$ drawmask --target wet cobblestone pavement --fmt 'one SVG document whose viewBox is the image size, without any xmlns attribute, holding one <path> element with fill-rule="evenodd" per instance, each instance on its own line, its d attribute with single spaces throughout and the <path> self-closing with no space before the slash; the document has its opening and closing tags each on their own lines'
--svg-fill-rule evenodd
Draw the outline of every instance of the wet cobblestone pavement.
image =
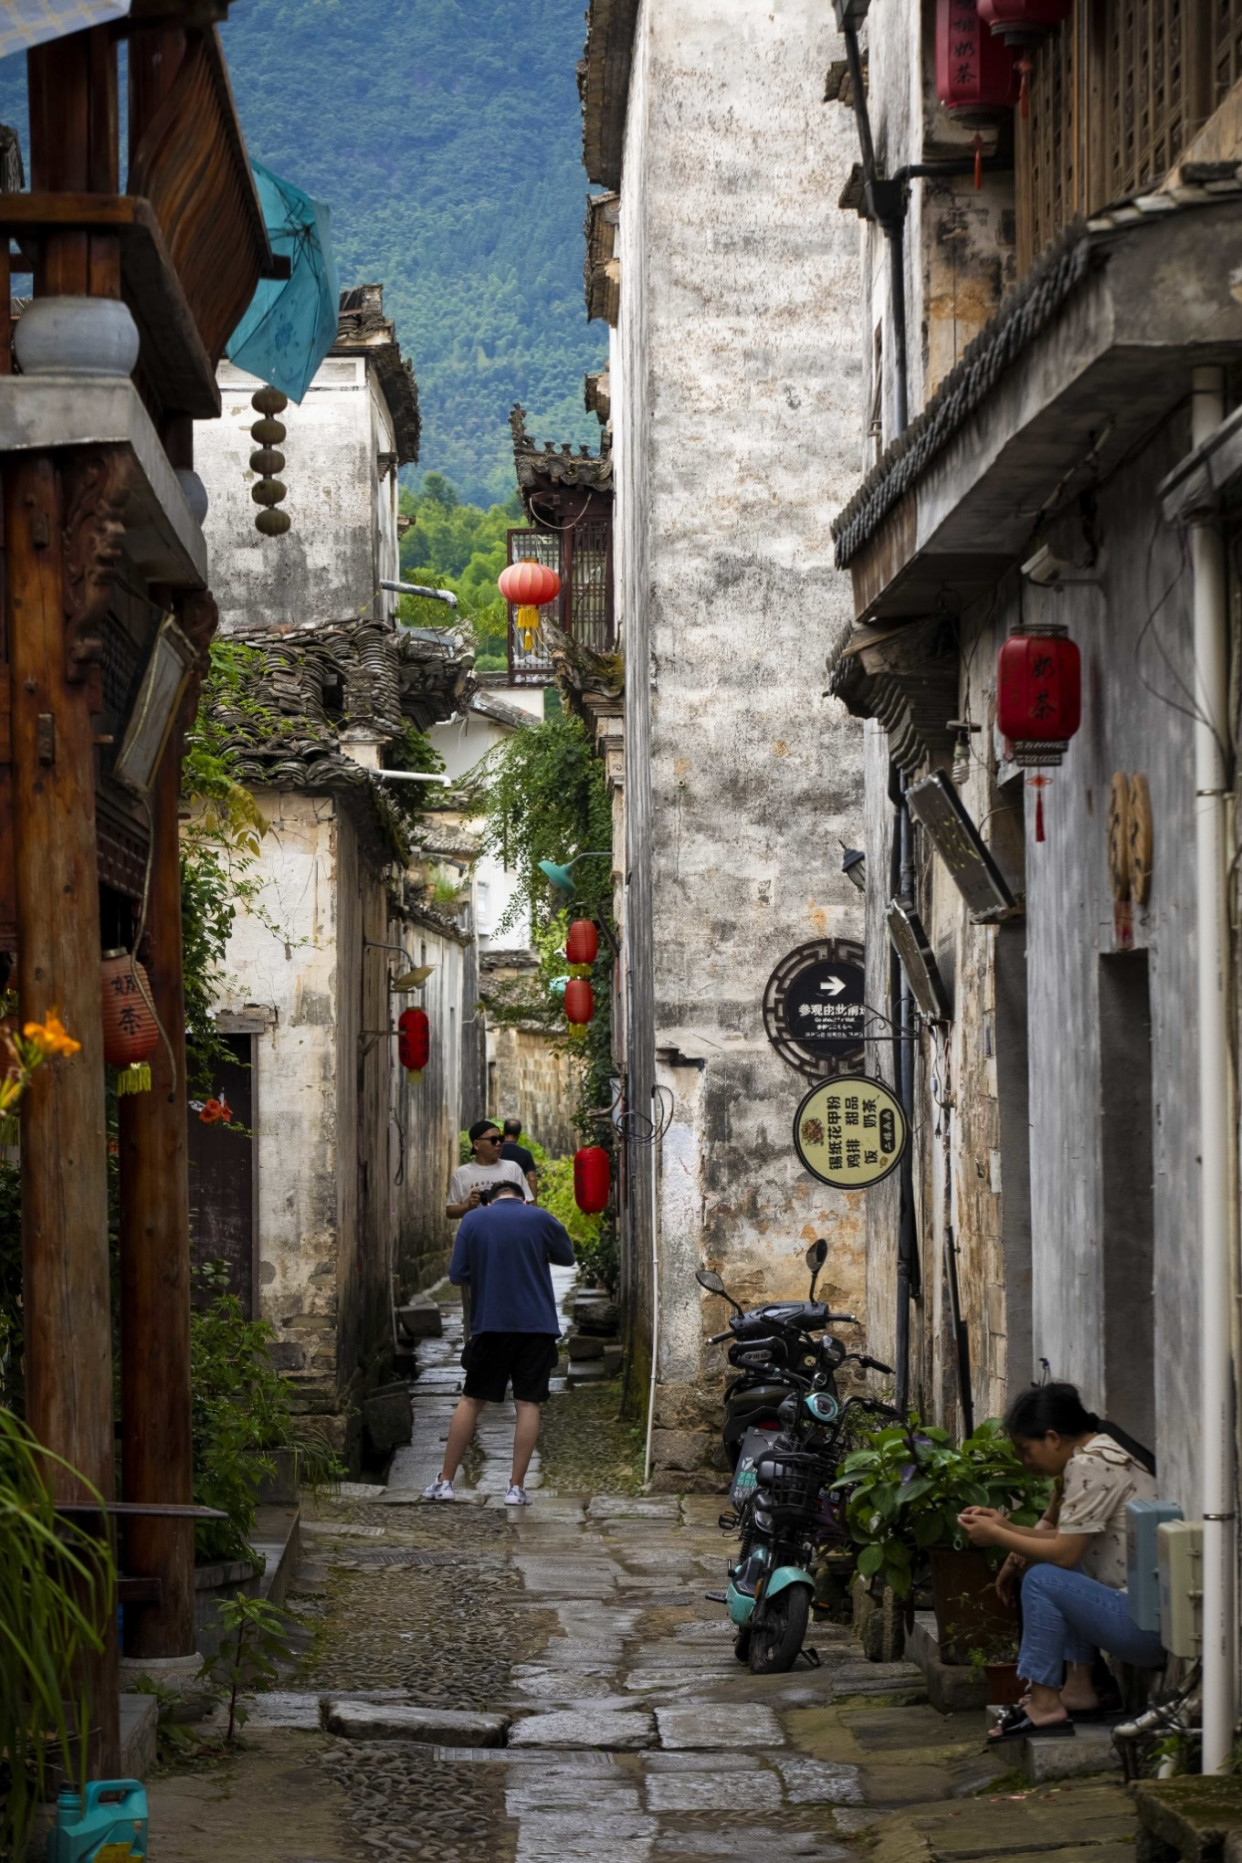
<svg viewBox="0 0 1242 1863">
<path fill-rule="evenodd" d="M 302 1565 L 291 1601 L 316 1631 L 303 1670 L 282 1691 L 256 1699 L 245 1752 L 209 1781 L 159 1780 L 152 1787 L 152 1855 L 162 1863 L 205 1863 L 222 1855 L 265 1863 L 342 1863 L 358 1857 L 426 1859 L 426 1863 L 701 1863 L 790 1857 L 820 1863 L 868 1855 L 877 1863 L 954 1863 L 998 1857 L 1017 1863 L 1133 1863 L 1133 1814 L 1120 1784 L 1091 1777 L 1017 1795 L 1000 1777 L 1004 1756 L 982 1752 L 983 1714 L 942 1716 L 928 1706 L 914 1666 L 866 1663 L 846 1629 L 812 1627 L 821 1666 L 758 1679 L 736 1663 L 723 1610 L 702 1595 L 722 1582 L 727 1546 L 716 1525 L 720 1499 L 565 1490 L 561 1449 L 550 1432 L 530 1509 L 504 1509 L 510 1421 L 491 1412 L 471 1478 L 452 1506 L 423 1504 L 417 1496 L 435 1473 L 456 1390 L 459 1313 L 446 1308 L 446 1337 L 423 1347 L 413 1445 L 396 1456 L 387 1488 L 309 1502 Z M 508 1721 L 506 1746 L 465 1746 L 428 1723 L 417 1739 L 384 1737 L 411 1710 L 487 1711 Z M 601 1468 L 625 1466 L 625 1437 L 612 1432 L 599 1386 L 581 1394 L 584 1432 Z M 374 1716 L 375 1738 L 339 1738 L 321 1731 L 321 1697 Z"/>
</svg>

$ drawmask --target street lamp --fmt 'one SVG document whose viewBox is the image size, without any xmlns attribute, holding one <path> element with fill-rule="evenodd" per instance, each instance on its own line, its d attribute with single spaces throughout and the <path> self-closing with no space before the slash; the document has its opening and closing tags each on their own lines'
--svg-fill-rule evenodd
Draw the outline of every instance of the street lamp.
<svg viewBox="0 0 1242 1863">
<path fill-rule="evenodd" d="M 860 892 L 866 892 L 866 854 L 861 850 L 847 847 L 841 842 L 843 853 L 841 871 Z"/>
</svg>

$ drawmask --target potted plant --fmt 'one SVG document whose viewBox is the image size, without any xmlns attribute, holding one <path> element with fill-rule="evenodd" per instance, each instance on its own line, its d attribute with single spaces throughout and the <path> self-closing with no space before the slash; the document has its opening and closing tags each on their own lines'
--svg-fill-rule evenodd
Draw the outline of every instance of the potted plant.
<svg viewBox="0 0 1242 1863">
<path fill-rule="evenodd" d="M 921 1426 L 917 1420 L 881 1429 L 843 1462 L 836 1486 L 845 1496 L 845 1519 L 858 1551 L 858 1574 L 890 1588 L 899 1599 L 909 1595 L 917 1568 L 925 1561 L 930 1567 L 942 1661 L 966 1664 L 971 1649 L 1011 1627 L 1015 1614 L 995 1595 L 994 1578 L 1000 1555 L 970 1545 L 958 1524 L 958 1515 L 970 1505 L 1004 1510 L 1017 1524 L 1034 1524 L 1047 1502 L 1048 1483 L 1024 1470 L 998 1419 L 988 1419 L 958 1446 L 944 1429 Z"/>
<path fill-rule="evenodd" d="M 1011 1631 L 998 1636 L 987 1638 L 984 1643 L 972 1646 L 968 1653 L 971 1670 L 984 1684 L 986 1706 L 1009 1706 L 1021 1699 L 1024 1687 L 1018 1676 L 1016 1635 Z"/>
</svg>

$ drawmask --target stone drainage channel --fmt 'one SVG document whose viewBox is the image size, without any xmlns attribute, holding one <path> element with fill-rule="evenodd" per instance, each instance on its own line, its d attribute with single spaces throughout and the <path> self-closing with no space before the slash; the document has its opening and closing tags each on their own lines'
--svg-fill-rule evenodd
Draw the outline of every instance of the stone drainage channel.
<svg viewBox="0 0 1242 1863">
<path fill-rule="evenodd" d="M 166 1863 L 200 1863 L 224 1853 L 274 1863 L 344 1863 L 345 1858 L 514 1859 L 514 1863 L 701 1863 L 780 1856 L 823 1863 L 867 1853 L 882 1863 L 1000 1857 L 1067 1863 L 1134 1863 L 1134 1817 L 1119 1784 L 1090 1778 L 1020 1795 L 999 1779 L 1004 1759 L 982 1751 L 983 1714 L 941 1715 L 927 1705 L 917 1669 L 865 1662 L 847 1629 L 815 1626 L 809 1637 L 822 1666 L 758 1679 L 735 1661 L 724 1611 L 702 1594 L 720 1585 L 728 1543 L 717 1528 L 718 1498 L 555 1493 L 534 1470 L 530 1508 L 505 1509 L 511 1419 L 491 1412 L 471 1475 L 453 1506 L 424 1504 L 459 1384 L 460 1310 L 445 1305 L 445 1338 L 421 1344 L 413 1445 L 396 1456 L 387 1488 L 349 1487 L 311 1507 L 302 1566 L 291 1601 L 317 1633 L 293 1687 L 254 1698 L 243 1751 L 227 1778 L 165 1777 L 152 1785 L 152 1853 Z"/>
</svg>

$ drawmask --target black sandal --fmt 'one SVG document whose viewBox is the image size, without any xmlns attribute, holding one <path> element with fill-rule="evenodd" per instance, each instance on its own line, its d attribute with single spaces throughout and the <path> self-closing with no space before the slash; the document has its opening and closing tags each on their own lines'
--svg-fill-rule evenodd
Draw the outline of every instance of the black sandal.
<svg viewBox="0 0 1242 1863">
<path fill-rule="evenodd" d="M 1052 1738 L 1072 1737 L 1075 1733 L 1073 1722 L 1069 1719 L 1049 1724 L 1037 1724 L 1030 1720 L 1028 1713 L 1019 1705 L 1016 1710 L 1011 1708 L 1001 1722 L 988 1734 L 985 1744 L 992 1747 L 1008 1740 L 1043 1737 Z"/>
</svg>

